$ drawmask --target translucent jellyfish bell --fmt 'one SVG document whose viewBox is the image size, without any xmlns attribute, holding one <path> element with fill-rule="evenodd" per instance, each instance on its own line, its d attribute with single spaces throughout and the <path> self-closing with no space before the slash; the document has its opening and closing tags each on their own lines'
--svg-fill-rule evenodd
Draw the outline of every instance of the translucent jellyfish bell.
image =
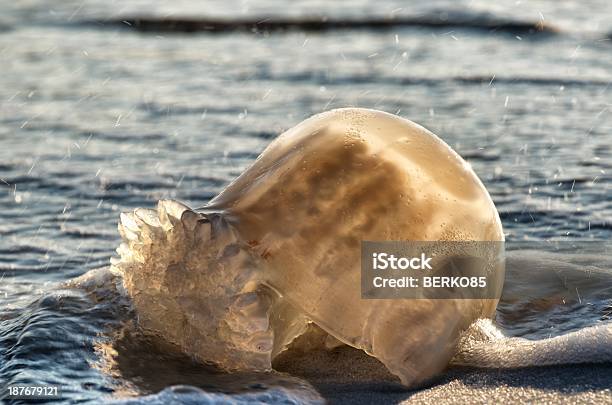
<svg viewBox="0 0 612 405">
<path fill-rule="evenodd" d="M 497 211 L 481 182 L 464 160 L 434 134 L 407 120 L 382 112 L 363 109 L 338 109 L 309 118 L 275 139 L 252 165 L 206 206 L 195 211 L 175 201 L 160 201 L 156 210 L 141 209 L 122 215 L 119 229 L 124 240 L 112 268 L 122 273 L 125 287 L 135 306 L 141 327 L 179 345 L 184 351 L 228 369 L 270 369 L 273 358 L 304 332 L 311 321 L 340 341 L 376 357 L 405 384 L 411 387 L 440 372 L 452 357 L 460 334 L 477 318 L 493 316 L 497 302 L 493 299 L 402 300 L 398 299 L 368 300 L 361 298 L 360 263 L 361 241 L 435 241 L 442 240 L 503 241 L 503 234 Z"/>
</svg>

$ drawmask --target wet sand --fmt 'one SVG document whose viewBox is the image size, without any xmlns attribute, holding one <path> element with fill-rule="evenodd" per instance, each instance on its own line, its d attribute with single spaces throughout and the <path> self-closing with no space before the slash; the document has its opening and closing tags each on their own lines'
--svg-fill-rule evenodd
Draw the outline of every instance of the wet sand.
<svg viewBox="0 0 612 405">
<path fill-rule="evenodd" d="M 502 403 L 612 403 L 612 364 L 591 364 L 515 369 L 483 369 L 452 367 L 428 386 L 417 390 L 407 390 L 375 359 L 360 351 L 345 346 L 329 351 L 317 351 L 280 357 L 275 365 L 277 369 L 305 379 L 311 383 L 330 404 L 392 404 L 405 403 L 409 404 Z"/>
</svg>

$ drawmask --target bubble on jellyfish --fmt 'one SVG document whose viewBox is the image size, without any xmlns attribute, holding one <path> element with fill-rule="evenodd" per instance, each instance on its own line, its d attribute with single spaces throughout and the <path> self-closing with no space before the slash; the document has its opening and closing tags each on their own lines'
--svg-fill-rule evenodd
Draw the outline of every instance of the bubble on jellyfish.
<svg viewBox="0 0 612 405">
<path fill-rule="evenodd" d="M 227 369 L 270 370 L 273 360 L 313 324 L 340 342 L 363 350 L 378 359 L 407 386 L 416 386 L 443 370 L 452 358 L 461 335 L 476 319 L 494 316 L 497 299 L 402 300 L 398 299 L 368 300 L 360 296 L 360 245 L 363 240 L 426 241 L 504 241 L 501 224 L 492 200 L 471 167 L 441 139 L 415 123 L 387 113 L 366 109 L 346 108 L 323 113 L 306 120 L 277 137 L 254 163 L 203 208 L 194 210 L 178 202 L 163 199 L 154 210 L 142 208 L 121 216 L 119 228 L 123 241 L 110 269 L 120 275 L 137 313 L 139 326 L 179 346 L 184 352 Z"/>
</svg>

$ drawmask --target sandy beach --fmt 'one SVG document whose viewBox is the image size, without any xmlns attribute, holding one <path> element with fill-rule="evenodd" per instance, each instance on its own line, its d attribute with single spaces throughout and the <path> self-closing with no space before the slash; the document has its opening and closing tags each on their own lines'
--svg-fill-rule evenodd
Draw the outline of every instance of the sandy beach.
<svg viewBox="0 0 612 405">
<path fill-rule="evenodd" d="M 310 352 L 279 359 L 276 368 L 308 380 L 330 404 L 469 404 L 526 403 L 573 404 L 581 403 L 596 404 L 612 403 L 612 364 L 592 364 L 516 369 L 482 369 L 459 367 L 452 367 L 429 386 L 416 390 L 407 390 L 375 359 L 360 351 L 345 346 L 329 351 Z"/>
</svg>

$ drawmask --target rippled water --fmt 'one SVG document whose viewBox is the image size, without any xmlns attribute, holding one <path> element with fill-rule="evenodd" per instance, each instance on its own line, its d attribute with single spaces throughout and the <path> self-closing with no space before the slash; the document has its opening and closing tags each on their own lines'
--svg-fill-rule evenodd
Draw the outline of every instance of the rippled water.
<svg viewBox="0 0 612 405">
<path fill-rule="evenodd" d="M 248 165 L 276 134 L 313 114 L 334 107 L 353 105 L 381 109 L 417 121 L 439 135 L 472 164 L 494 199 L 510 241 L 560 239 L 610 239 L 612 227 L 612 122 L 611 118 L 612 46 L 612 7 L 610 2 L 536 2 L 432 1 L 422 5 L 390 0 L 378 2 L 357 1 L 345 8 L 329 2 L 281 2 L 215 1 L 204 4 L 189 0 L 162 2 L 29 1 L 0 3 L 0 275 L 0 392 L 9 383 L 70 383 L 65 397 L 86 401 L 111 393 L 154 393 L 166 386 L 191 383 L 190 375 L 217 375 L 215 382 L 201 388 L 215 392 L 252 390 L 252 381 L 266 376 L 237 378 L 239 387 L 229 387 L 221 374 L 200 365 L 171 367 L 175 377 L 156 382 L 144 369 L 168 355 L 179 365 L 185 360 L 150 342 L 151 357 L 141 369 L 108 365 L 109 359 L 130 359 L 106 343 L 130 318 L 112 296 L 97 301 L 82 292 L 56 288 L 56 284 L 106 264 L 119 240 L 115 225 L 120 211 L 156 204 L 156 199 L 172 197 L 200 207 Z M 141 15 L 239 18 L 325 16 L 337 18 L 403 16 L 446 20 L 464 17 L 545 23 L 556 28 L 556 34 L 527 36 L 465 28 L 400 27 L 378 30 L 290 31 L 270 33 L 227 32 L 220 34 L 139 33 L 130 28 L 92 23 Z M 541 317 L 513 318 L 500 309 L 512 333 L 527 336 L 545 328 Z M 610 303 L 601 297 L 593 309 L 579 301 L 570 313 L 579 328 L 579 319 L 604 319 Z M 273 377 L 272 386 L 294 386 L 300 382 Z M 125 347 L 140 347 L 142 343 L 127 336 Z"/>
</svg>

